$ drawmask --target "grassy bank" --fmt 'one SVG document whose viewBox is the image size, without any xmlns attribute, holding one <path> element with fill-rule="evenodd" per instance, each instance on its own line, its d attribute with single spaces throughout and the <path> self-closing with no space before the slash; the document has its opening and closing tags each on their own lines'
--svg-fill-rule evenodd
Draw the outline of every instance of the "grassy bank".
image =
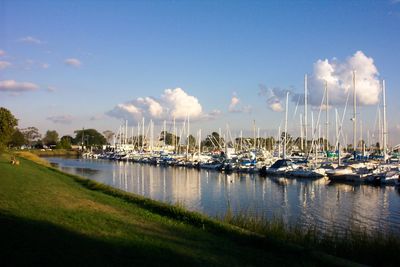
<svg viewBox="0 0 400 267">
<path fill-rule="evenodd" d="M 336 256 L 346 258 L 361 263 L 373 266 L 398 266 L 400 261 L 400 243 L 399 236 L 388 233 L 369 232 L 367 229 L 363 229 L 353 226 L 341 233 L 333 232 L 324 233 L 317 230 L 315 226 L 307 229 L 302 228 L 297 225 L 292 226 L 285 224 L 281 219 L 268 219 L 251 214 L 246 214 L 234 215 L 228 212 L 221 220 L 225 222 L 274 239 L 298 245 L 307 248 L 314 249 L 318 248 L 320 250 Z"/>
<path fill-rule="evenodd" d="M 326 265 L 330 266 L 351 265 L 346 261 L 310 249 L 288 244 L 275 239 L 251 233 L 238 227 L 213 220 L 199 214 L 187 211 L 179 207 L 165 204 L 130 194 L 75 176 L 66 174 L 52 168 L 34 163 L 35 159 L 40 163 L 40 159 L 31 155 L 29 160 L 21 158 L 19 166 L 9 164 L 10 155 L 2 155 L 0 159 L 0 245 L 3 262 L 12 265 L 102 265 L 169 266 L 173 265 L 190 266 L 266 266 L 298 265 L 315 266 Z"/>
<path fill-rule="evenodd" d="M 79 152 L 80 153 L 78 150 L 66 149 L 60 149 L 44 150 L 36 149 L 34 150 L 25 151 L 31 153 L 43 157 L 60 156 L 64 156 L 73 157 L 79 156 Z"/>
</svg>

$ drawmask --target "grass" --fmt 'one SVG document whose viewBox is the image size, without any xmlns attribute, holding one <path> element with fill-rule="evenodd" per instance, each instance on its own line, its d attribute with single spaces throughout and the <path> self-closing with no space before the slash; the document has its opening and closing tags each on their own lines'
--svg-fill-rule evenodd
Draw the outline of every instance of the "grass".
<svg viewBox="0 0 400 267">
<path fill-rule="evenodd" d="M 307 248 L 257 234 L 236 226 L 208 218 L 200 214 L 186 211 L 182 207 L 169 205 L 124 192 L 77 176 L 67 174 L 42 164 L 41 160 L 29 154 L 18 154 L 30 159 L 21 158 L 19 167 L 9 164 L 10 154 L 0 155 L 0 248 L 2 259 L 2 265 L 44 265 L 125 266 L 129 265 L 148 266 L 264 266 L 268 265 L 273 266 L 349 266 L 353 263 Z"/>
<path fill-rule="evenodd" d="M 398 236 L 389 233 L 385 234 L 377 232 L 369 232 L 365 229 L 361 229 L 353 225 L 343 233 L 333 232 L 324 232 L 318 231 L 316 227 L 310 226 L 307 230 L 297 225 L 288 225 L 280 218 L 267 219 L 261 216 L 243 213 L 235 216 L 228 208 L 228 212 L 219 219 L 225 222 L 248 230 L 261 235 L 298 245 L 305 248 L 321 250 L 336 256 L 349 259 L 364 264 L 375 266 L 398 266 L 400 261 L 400 241 Z"/>
<path fill-rule="evenodd" d="M 36 149 L 27 151 L 26 152 L 35 154 L 36 155 L 44 157 L 59 156 L 79 156 L 79 152 L 80 153 L 78 150 L 68 149 L 59 149 L 45 150 Z"/>
</svg>

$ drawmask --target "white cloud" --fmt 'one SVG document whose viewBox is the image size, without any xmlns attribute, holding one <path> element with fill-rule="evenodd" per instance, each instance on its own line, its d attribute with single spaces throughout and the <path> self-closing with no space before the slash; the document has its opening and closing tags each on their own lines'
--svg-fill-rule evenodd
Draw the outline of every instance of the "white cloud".
<svg viewBox="0 0 400 267">
<path fill-rule="evenodd" d="M 48 120 L 56 124 L 71 124 L 73 119 L 74 118 L 70 115 L 61 115 L 57 116 L 53 116 L 47 117 L 47 121 Z"/>
<path fill-rule="evenodd" d="M 0 49 L 0 56 L 4 56 L 6 54 L 5 51 Z"/>
<path fill-rule="evenodd" d="M 0 61 L 0 70 L 4 69 L 10 66 L 12 64 L 6 61 Z"/>
<path fill-rule="evenodd" d="M 0 92 L 16 92 L 33 91 L 38 89 L 39 88 L 36 84 L 28 82 L 18 82 L 14 80 L 2 80 L 4 81 L 0 81 Z"/>
<path fill-rule="evenodd" d="M 25 36 L 27 37 L 20 38 L 19 41 L 25 43 L 34 44 L 38 45 L 43 43 L 44 42 L 34 37 L 30 36 Z"/>
<path fill-rule="evenodd" d="M 233 93 L 230 104 L 228 108 L 228 111 L 232 113 L 251 113 L 252 109 L 253 108 L 249 105 L 241 105 L 240 100 L 236 94 L 237 93 Z"/>
<path fill-rule="evenodd" d="M 228 110 L 229 112 L 233 112 L 238 104 L 239 104 L 240 100 L 236 95 L 237 94 L 234 94 L 231 99 L 230 106 L 229 104 Z"/>
<path fill-rule="evenodd" d="M 373 105 L 378 103 L 381 90 L 380 86 L 380 82 L 378 78 L 379 73 L 372 58 L 366 56 L 362 51 L 358 51 L 353 55 L 342 62 L 337 59 L 328 60 L 328 59 L 318 61 L 314 63 L 314 70 L 309 80 L 309 103 L 315 106 L 319 106 L 324 93 L 324 85 L 326 80 L 329 94 L 329 102 L 333 105 L 344 105 L 349 91 L 351 93 L 353 89 L 352 80 L 352 73 L 354 69 L 356 73 L 356 82 L 357 100 L 359 105 Z"/>
<path fill-rule="evenodd" d="M 179 121 L 185 120 L 188 115 L 191 121 L 205 119 L 211 119 L 218 115 L 218 112 L 212 112 L 208 114 L 203 113 L 202 107 L 197 98 L 188 94 L 180 88 L 176 88 L 174 89 L 166 89 L 162 95 L 158 98 L 150 97 L 141 97 L 126 103 L 119 104 L 106 114 L 113 117 L 121 119 L 126 119 L 132 122 L 139 122 L 143 117 L 146 119 L 152 119 L 157 122 L 165 120 L 171 120 L 174 118 Z"/>
<path fill-rule="evenodd" d="M 42 63 L 41 66 L 43 69 L 47 69 L 51 66 L 47 63 Z"/>
<path fill-rule="evenodd" d="M 75 58 L 69 58 L 67 59 L 63 62 L 67 65 L 74 67 L 80 67 L 82 65 L 81 61 Z"/>
<path fill-rule="evenodd" d="M 287 92 L 291 93 L 291 90 L 286 89 L 282 89 L 278 87 L 271 88 L 267 88 L 265 85 L 259 84 L 260 90 L 259 95 L 262 96 L 266 97 L 266 99 L 267 107 L 271 110 L 275 112 L 280 112 L 284 111 L 284 100 L 285 102 Z"/>
</svg>

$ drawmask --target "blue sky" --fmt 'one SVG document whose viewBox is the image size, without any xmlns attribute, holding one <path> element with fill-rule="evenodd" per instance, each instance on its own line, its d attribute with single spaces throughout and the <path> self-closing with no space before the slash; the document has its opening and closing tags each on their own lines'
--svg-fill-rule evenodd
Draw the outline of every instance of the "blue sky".
<svg viewBox="0 0 400 267">
<path fill-rule="evenodd" d="M 228 122 L 232 131 L 251 130 L 253 119 L 262 130 L 275 133 L 284 113 L 271 110 L 271 101 L 284 102 L 281 97 L 271 94 L 271 88 L 290 89 L 292 95 L 303 92 L 303 74 L 315 75 L 315 62 L 328 59 L 331 65 L 335 57 L 342 66 L 360 50 L 365 57 L 373 60 L 369 69 L 375 67 L 378 74 L 373 75 L 376 80 L 385 79 L 387 84 L 389 128 L 392 134 L 398 133 L 400 110 L 398 106 L 400 79 L 398 73 L 400 58 L 400 1 L 385 0 L 377 1 L 120 1 L 22 1 L 0 0 L 0 101 L 0 105 L 8 108 L 19 118 L 21 127 L 36 126 L 43 132 L 52 128 L 63 134 L 72 134 L 74 130 L 84 127 L 115 131 L 123 119 L 131 115 L 129 122 L 135 125 L 138 117 L 117 107 L 130 101 L 130 107 L 145 109 L 139 114 L 159 122 L 169 114 L 165 107 L 183 109 L 182 102 L 189 103 L 195 97 L 202 110 L 193 111 L 193 130 L 201 128 L 206 132 L 220 127 L 224 129 Z M 368 127 L 373 132 L 376 116 L 377 104 L 366 101 L 360 112 L 366 132 Z M 149 97 L 165 108 L 156 115 L 149 111 L 151 106 L 138 101 L 140 97 Z M 182 88 L 184 94 L 180 101 L 171 103 L 164 90 Z M 289 124 L 294 135 L 298 135 L 299 114 Z M 288 111 L 292 114 L 297 102 L 292 100 Z M 260 83 L 265 93 L 260 95 Z M 343 105 L 338 105 L 339 110 L 343 110 Z M 352 116 L 348 113 L 346 121 Z"/>
</svg>

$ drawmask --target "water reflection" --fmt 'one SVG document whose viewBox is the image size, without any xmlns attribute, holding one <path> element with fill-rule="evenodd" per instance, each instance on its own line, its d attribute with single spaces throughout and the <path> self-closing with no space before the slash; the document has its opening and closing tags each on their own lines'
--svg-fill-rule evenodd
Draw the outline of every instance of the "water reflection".
<svg viewBox="0 0 400 267">
<path fill-rule="evenodd" d="M 49 160 L 68 172 L 84 176 L 120 189 L 169 203 L 180 203 L 189 209 L 199 211 L 214 216 L 223 216 L 229 209 L 235 214 L 239 213 L 261 217 L 282 219 L 286 223 L 299 225 L 305 227 L 312 225 L 323 231 L 343 231 L 351 227 L 365 228 L 370 230 L 395 233 L 400 235 L 400 193 L 398 188 L 390 187 L 375 187 L 362 185 L 332 184 L 325 178 L 314 180 L 279 177 L 261 177 L 251 174 L 225 174 L 213 171 L 168 167 L 155 167 L 150 165 L 96 160 L 49 158 Z"/>
</svg>

